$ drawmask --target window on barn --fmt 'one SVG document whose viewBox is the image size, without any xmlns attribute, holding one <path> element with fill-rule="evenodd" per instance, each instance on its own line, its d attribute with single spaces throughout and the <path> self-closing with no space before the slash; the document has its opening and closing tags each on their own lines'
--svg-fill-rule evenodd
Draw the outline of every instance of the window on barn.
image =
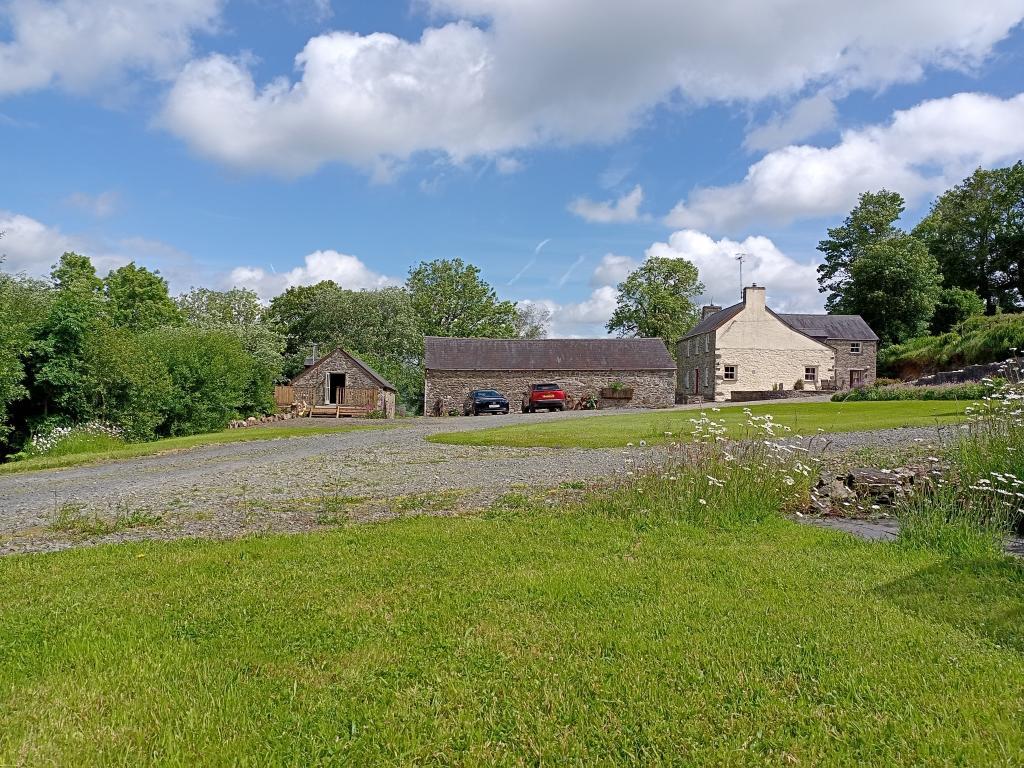
<svg viewBox="0 0 1024 768">
<path fill-rule="evenodd" d="M 727 381 L 735 381 L 737 378 L 737 367 L 733 365 L 725 365 L 724 368 L 724 373 L 723 378 Z"/>
<path fill-rule="evenodd" d="M 850 353 L 855 354 L 860 354 L 862 351 L 861 342 L 850 342 Z"/>
</svg>

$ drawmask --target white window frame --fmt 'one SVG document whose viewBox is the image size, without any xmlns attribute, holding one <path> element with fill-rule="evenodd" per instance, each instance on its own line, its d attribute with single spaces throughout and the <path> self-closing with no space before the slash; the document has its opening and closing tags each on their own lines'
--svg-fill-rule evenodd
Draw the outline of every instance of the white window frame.
<svg viewBox="0 0 1024 768">
<path fill-rule="evenodd" d="M 734 381 L 738 380 L 738 366 L 734 365 L 725 365 L 723 368 L 723 381 Z M 730 368 L 732 370 L 732 374 L 730 377 Z"/>
<path fill-rule="evenodd" d="M 818 383 L 818 366 L 805 366 L 804 377 L 803 379 L 805 383 Z"/>
<path fill-rule="evenodd" d="M 691 340 L 688 339 L 686 342 L 686 357 L 690 357 L 691 353 Z"/>
<path fill-rule="evenodd" d="M 860 341 L 854 341 L 850 343 L 850 350 L 849 350 L 851 354 L 862 354 L 862 345 Z"/>
<path fill-rule="evenodd" d="M 706 334 L 704 338 L 704 351 L 705 353 L 709 352 L 710 334 Z"/>
<path fill-rule="evenodd" d="M 689 388 L 689 370 L 687 369 L 684 374 L 684 388 L 688 390 Z"/>
</svg>

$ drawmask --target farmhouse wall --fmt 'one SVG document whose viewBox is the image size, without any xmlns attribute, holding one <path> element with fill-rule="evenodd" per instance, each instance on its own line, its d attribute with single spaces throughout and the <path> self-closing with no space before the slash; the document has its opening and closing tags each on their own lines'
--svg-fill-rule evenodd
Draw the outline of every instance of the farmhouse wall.
<svg viewBox="0 0 1024 768">
<path fill-rule="evenodd" d="M 600 408 L 625 407 L 663 408 L 673 406 L 675 389 L 675 372 L 671 370 L 657 371 L 559 371 L 555 370 L 527 371 L 440 371 L 426 370 L 424 395 L 425 413 L 433 413 L 436 402 L 441 401 L 440 412 L 445 415 L 454 410 L 461 414 L 464 402 L 470 391 L 478 389 L 494 389 L 508 398 L 511 412 L 520 412 L 523 395 L 532 383 L 557 382 L 565 389 L 567 396 L 577 400 L 587 394 L 598 398 Z M 623 386 L 634 390 L 632 400 L 599 399 L 599 390 L 620 381 Z"/>
<path fill-rule="evenodd" d="M 861 353 L 852 353 L 850 349 L 851 341 L 831 339 L 826 342 L 834 351 L 835 359 L 835 382 L 838 389 L 846 389 L 850 388 L 850 370 L 864 370 L 864 385 L 870 385 L 875 382 L 877 369 L 877 342 L 871 341 L 860 341 Z"/>
<path fill-rule="evenodd" d="M 290 383 L 294 390 L 294 403 L 305 403 L 311 406 L 325 405 L 326 379 L 328 373 L 337 372 L 346 373 L 346 387 L 365 389 L 373 389 L 377 391 L 377 410 L 384 412 L 389 419 L 396 415 L 395 406 L 395 393 L 383 389 L 378 381 L 372 378 L 343 351 L 339 349 L 319 360 L 315 366 L 307 369 L 294 377 Z"/>
<path fill-rule="evenodd" d="M 685 402 L 685 397 L 699 394 L 707 400 L 715 399 L 717 366 L 716 333 L 711 332 L 677 343 L 677 390 L 679 402 Z"/>
</svg>

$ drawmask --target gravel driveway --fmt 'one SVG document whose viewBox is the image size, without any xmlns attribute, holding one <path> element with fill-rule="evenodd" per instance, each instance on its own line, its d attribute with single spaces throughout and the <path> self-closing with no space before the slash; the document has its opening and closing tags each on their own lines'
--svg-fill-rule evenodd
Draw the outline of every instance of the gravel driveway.
<svg viewBox="0 0 1024 768">
<path fill-rule="evenodd" d="M 198 536 L 220 538 L 265 531 L 302 531 L 349 520 L 371 520 L 409 512 L 445 513 L 485 506 L 504 493 L 521 489 L 584 483 L 624 472 L 624 449 L 567 449 L 452 446 L 429 443 L 424 438 L 435 433 L 482 429 L 499 425 L 567 419 L 583 421 L 603 415 L 591 412 L 564 413 L 472 418 L 407 420 L 395 427 L 203 447 L 175 453 L 65 469 L 0 475 L 0 554 L 61 549 L 86 543 Z M 935 438 L 934 429 L 832 435 L 829 451 L 887 442 L 897 445 L 916 437 Z M 121 519 L 119 530 L 106 532 L 76 530 L 66 522 L 97 515 L 106 521 Z M 664 449 L 643 449 L 655 461 Z"/>
</svg>

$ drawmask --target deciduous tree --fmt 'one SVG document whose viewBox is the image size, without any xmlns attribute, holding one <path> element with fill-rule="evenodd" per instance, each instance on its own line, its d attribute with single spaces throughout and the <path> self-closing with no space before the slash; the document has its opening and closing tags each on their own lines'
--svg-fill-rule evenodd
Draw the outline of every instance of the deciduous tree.
<svg viewBox="0 0 1024 768">
<path fill-rule="evenodd" d="M 661 337 L 674 355 L 675 342 L 698 321 L 695 300 L 704 290 L 695 265 L 685 259 L 649 258 L 618 286 L 617 305 L 607 325 L 608 330 L 621 336 Z"/>
<path fill-rule="evenodd" d="M 824 263 L 818 267 L 820 292 L 826 293 L 826 308 L 829 312 L 846 313 L 852 312 L 847 303 L 847 294 L 851 276 L 852 265 L 864 254 L 868 246 L 884 241 L 902 233 L 894 224 L 903 213 L 905 202 L 900 194 L 883 189 L 877 192 L 866 192 L 860 195 L 857 205 L 846 218 L 841 226 L 828 229 L 828 237 L 820 241 L 817 248 L 824 256 Z"/>
</svg>

